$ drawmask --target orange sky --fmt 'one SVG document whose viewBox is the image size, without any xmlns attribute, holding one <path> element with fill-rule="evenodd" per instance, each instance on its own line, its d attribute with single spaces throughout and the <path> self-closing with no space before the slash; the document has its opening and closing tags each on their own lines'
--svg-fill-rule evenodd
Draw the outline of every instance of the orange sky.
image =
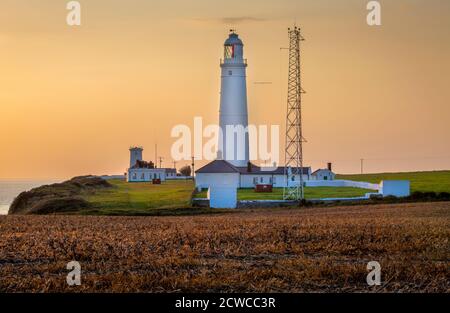
<svg viewBox="0 0 450 313">
<path fill-rule="evenodd" d="M 145 159 L 154 159 L 154 143 L 166 161 L 163 166 L 170 166 L 171 128 L 177 124 L 192 124 L 194 116 L 203 116 L 205 123 L 218 123 L 220 73 L 219 60 L 222 56 L 222 46 L 230 27 L 236 28 L 245 45 L 245 56 L 248 60 L 248 91 L 249 119 L 251 124 L 284 124 L 287 65 L 287 51 L 279 49 L 287 46 L 287 28 L 295 22 L 302 27 L 306 40 L 303 46 L 304 118 L 304 133 L 308 142 L 304 144 L 305 164 L 316 168 L 331 160 L 337 173 L 359 172 L 359 158 L 365 158 L 366 172 L 450 169 L 450 39 L 450 1 L 434 0 L 382 1 L 382 27 L 369 27 L 366 23 L 366 0 L 272 0 L 184 1 L 106 0 L 82 1 L 82 27 L 69 27 L 66 23 L 66 0 L 1 0 L 0 5 L 0 179 L 12 178 L 21 179 L 67 178 L 82 174 L 123 173 L 128 164 L 128 146 L 143 145 Z M 254 81 L 272 81 L 271 85 L 256 85 Z"/>
</svg>

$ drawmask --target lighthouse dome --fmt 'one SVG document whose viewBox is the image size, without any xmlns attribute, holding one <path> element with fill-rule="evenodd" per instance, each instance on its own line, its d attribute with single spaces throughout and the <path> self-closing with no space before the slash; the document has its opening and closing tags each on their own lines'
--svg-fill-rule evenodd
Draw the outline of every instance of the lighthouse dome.
<svg viewBox="0 0 450 313">
<path fill-rule="evenodd" d="M 225 41 L 224 45 L 230 46 L 235 45 L 243 45 L 243 44 L 241 40 L 236 33 L 233 32 L 229 34 L 229 38 Z"/>
<path fill-rule="evenodd" d="M 241 63 L 244 61 L 243 58 L 243 44 L 241 40 L 238 36 L 233 30 L 229 35 L 224 44 L 224 63 Z"/>
</svg>

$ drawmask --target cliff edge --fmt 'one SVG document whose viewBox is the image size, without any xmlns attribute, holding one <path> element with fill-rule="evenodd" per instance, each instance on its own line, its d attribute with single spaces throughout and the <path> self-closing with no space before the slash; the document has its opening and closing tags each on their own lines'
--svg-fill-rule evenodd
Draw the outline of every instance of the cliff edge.
<svg viewBox="0 0 450 313">
<path fill-rule="evenodd" d="M 41 214 L 64 213 L 74 212 L 90 207 L 90 203 L 82 197 L 99 189 L 109 188 L 113 186 L 108 181 L 96 176 L 79 176 L 64 182 L 48 185 L 40 186 L 29 191 L 23 192 L 15 198 L 9 209 L 8 214 Z"/>
</svg>

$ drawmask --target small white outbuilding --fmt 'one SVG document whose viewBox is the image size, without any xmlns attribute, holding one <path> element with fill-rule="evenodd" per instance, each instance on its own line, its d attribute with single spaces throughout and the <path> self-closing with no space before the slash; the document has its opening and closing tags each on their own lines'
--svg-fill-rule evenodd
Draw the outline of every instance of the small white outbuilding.
<svg viewBox="0 0 450 313">
<path fill-rule="evenodd" d="M 385 180 L 380 182 L 380 188 L 379 192 L 383 195 L 383 197 L 389 196 L 402 197 L 406 197 L 410 195 L 410 181 L 389 180 Z"/>
<path fill-rule="evenodd" d="M 312 180 L 334 180 L 336 175 L 335 174 L 332 170 L 332 163 L 328 163 L 326 169 L 319 169 L 315 171 L 311 174 L 312 178 Z"/>
</svg>

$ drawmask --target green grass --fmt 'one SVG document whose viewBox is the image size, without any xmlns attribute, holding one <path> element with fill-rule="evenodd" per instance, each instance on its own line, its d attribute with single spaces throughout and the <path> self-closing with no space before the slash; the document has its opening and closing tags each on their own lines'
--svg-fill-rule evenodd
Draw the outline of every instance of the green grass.
<svg viewBox="0 0 450 313">
<path fill-rule="evenodd" d="M 92 207 L 80 213 L 84 214 L 107 215 L 177 215 L 203 213 L 220 213 L 222 210 L 213 210 L 205 208 L 191 208 L 190 199 L 194 186 L 193 181 L 167 181 L 158 186 L 150 183 L 129 183 L 119 180 L 111 180 L 112 188 L 98 190 L 95 194 L 85 195 L 85 199 L 91 203 Z M 450 192 L 450 171 L 431 172 L 390 173 L 355 175 L 338 175 L 337 178 L 378 183 L 382 180 L 411 180 L 411 192 L 418 191 Z M 305 187 L 305 199 L 330 198 L 359 197 L 372 190 L 347 187 Z M 257 193 L 252 189 L 238 189 L 238 200 L 281 200 L 283 195 L 283 188 L 275 188 L 272 193 Z M 194 196 L 200 198 L 206 198 L 206 190 Z"/>
<path fill-rule="evenodd" d="M 113 188 L 98 191 L 94 194 L 85 196 L 86 200 L 92 204 L 93 208 L 88 210 L 85 214 L 129 215 L 140 215 L 155 214 L 155 210 L 159 210 L 161 214 L 172 212 L 178 210 L 181 212 L 189 208 L 189 204 L 191 195 L 194 185 L 191 180 L 181 181 L 168 181 L 164 182 L 160 185 L 154 185 L 151 183 L 130 183 L 119 180 L 111 180 L 109 181 L 113 186 Z"/>
<path fill-rule="evenodd" d="M 306 199 L 331 198 L 335 198 L 358 197 L 363 196 L 369 192 L 376 192 L 372 190 L 349 187 L 305 187 L 304 191 Z M 238 189 L 238 200 L 283 200 L 283 188 L 274 188 L 272 193 L 257 193 L 252 189 Z M 206 190 L 201 192 L 194 197 L 202 198 L 206 198 L 207 196 Z"/>
<path fill-rule="evenodd" d="M 416 172 L 394 173 L 363 174 L 357 175 L 337 175 L 336 179 L 345 179 L 357 181 L 364 181 L 374 183 L 378 183 L 382 180 L 409 180 L 411 184 L 411 192 L 417 191 L 426 192 L 450 192 L 450 171 L 431 171 L 427 172 Z"/>
</svg>

